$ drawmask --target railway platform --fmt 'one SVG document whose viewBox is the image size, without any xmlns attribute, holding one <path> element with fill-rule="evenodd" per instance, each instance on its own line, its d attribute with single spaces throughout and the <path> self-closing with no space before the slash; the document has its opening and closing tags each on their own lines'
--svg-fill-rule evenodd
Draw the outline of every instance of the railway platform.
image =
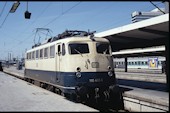
<svg viewBox="0 0 170 113">
<path fill-rule="evenodd" d="M 166 75 L 164 74 L 152 73 L 154 74 L 148 73 L 134 72 L 117 72 L 116 70 L 115 75 L 116 73 L 116 78 L 121 79 L 132 80 L 145 81 L 149 82 L 162 83 L 166 83 Z"/>
<path fill-rule="evenodd" d="M 49 111 L 54 111 L 61 112 L 65 111 L 85 112 L 98 112 L 98 110 L 80 103 L 76 103 L 68 100 L 64 97 L 60 95 L 58 95 L 54 93 L 39 87 L 32 84 L 24 81 L 8 74 L 1 72 L 0 73 L 0 112 L 5 111 L 5 112 L 14 111 L 42 111 L 40 112 Z M 13 73 L 10 70 L 11 74 Z"/>
<path fill-rule="evenodd" d="M 146 112 L 144 111 L 159 112 L 165 112 L 169 111 L 169 92 L 153 90 L 143 88 L 139 88 L 123 85 L 119 84 L 121 82 L 118 82 L 119 86 L 122 93 L 123 99 L 124 109 L 129 111 Z M 150 78 L 149 82 L 150 81 L 158 82 L 150 79 L 155 79 L 156 77 L 148 73 L 146 77 L 143 77 L 146 75 L 140 75 L 139 77 L 139 74 L 136 73 L 136 77 L 138 75 L 138 77 L 136 78 L 131 75 L 133 74 L 126 74 L 122 73 L 122 76 L 120 72 L 119 74 L 116 72 L 117 75 L 116 76 L 117 79 L 123 79 L 128 80 L 130 79 L 135 80 L 139 80 L 144 81 L 146 80 L 142 78 Z M 12 75 L 22 79 L 24 75 L 24 71 L 22 70 L 17 70 L 16 67 L 10 67 L 8 68 L 4 68 L 3 70 L 4 72 Z M 165 82 L 164 80 L 163 83 Z M 128 75 L 128 79 L 127 77 Z"/>
</svg>

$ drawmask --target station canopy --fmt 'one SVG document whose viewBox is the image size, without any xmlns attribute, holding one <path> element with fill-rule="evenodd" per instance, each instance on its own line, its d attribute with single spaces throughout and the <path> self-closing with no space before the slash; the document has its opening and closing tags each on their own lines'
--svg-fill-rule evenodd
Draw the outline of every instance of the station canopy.
<svg viewBox="0 0 170 113">
<path fill-rule="evenodd" d="M 161 47 L 167 44 L 168 43 L 169 45 L 169 13 L 162 15 L 148 19 L 134 23 L 133 23 L 123 26 L 105 31 L 98 33 L 95 34 L 96 37 L 100 37 L 108 39 L 110 41 L 113 53 L 114 52 L 116 52 L 127 49 L 142 48 L 144 48 L 156 46 L 161 46 Z M 163 52 L 159 52 L 158 51 L 158 55 L 160 55 L 159 53 L 164 54 Z M 152 55 L 156 55 L 156 51 L 155 53 L 154 51 Z"/>
</svg>

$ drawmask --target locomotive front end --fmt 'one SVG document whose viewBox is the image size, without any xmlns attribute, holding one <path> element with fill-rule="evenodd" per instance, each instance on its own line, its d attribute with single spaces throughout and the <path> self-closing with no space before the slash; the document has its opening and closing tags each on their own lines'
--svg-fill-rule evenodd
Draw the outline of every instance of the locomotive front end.
<svg viewBox="0 0 170 113">
<path fill-rule="evenodd" d="M 117 89 L 116 81 L 115 76 L 113 65 L 113 61 L 111 53 L 112 53 L 111 48 L 111 47 L 108 40 L 100 38 L 95 38 L 97 39 L 91 40 L 92 39 L 81 41 L 75 41 L 69 42 L 68 47 L 69 51 L 68 49 L 70 55 L 68 60 L 71 65 L 69 65 L 69 67 L 70 71 L 74 69 L 74 75 L 75 75 L 74 79 L 71 83 L 75 86 L 75 92 L 77 96 L 81 97 L 82 100 L 89 98 L 97 98 L 95 99 L 101 98 L 107 100 L 110 98 L 110 94 L 111 92 L 115 92 Z"/>
</svg>

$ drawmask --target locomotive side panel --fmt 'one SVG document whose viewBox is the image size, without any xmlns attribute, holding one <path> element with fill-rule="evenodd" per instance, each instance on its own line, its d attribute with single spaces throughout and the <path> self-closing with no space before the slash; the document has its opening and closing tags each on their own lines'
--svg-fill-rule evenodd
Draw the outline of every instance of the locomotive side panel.
<svg viewBox="0 0 170 113">
<path fill-rule="evenodd" d="M 56 79 L 56 71 L 55 73 L 56 68 L 54 67 L 56 67 L 55 56 L 55 48 L 54 43 L 46 45 L 39 47 L 38 47 L 27 52 L 27 58 L 25 62 L 25 77 L 26 77 L 38 80 L 48 82 L 53 83 L 57 82 L 55 81 Z M 45 55 L 45 48 L 46 49 L 47 49 L 46 53 Z M 53 52 L 52 56 L 51 53 L 51 52 Z M 34 55 L 31 54 L 35 53 L 34 54 Z M 44 56 L 46 55 L 47 54 L 47 56 Z"/>
</svg>

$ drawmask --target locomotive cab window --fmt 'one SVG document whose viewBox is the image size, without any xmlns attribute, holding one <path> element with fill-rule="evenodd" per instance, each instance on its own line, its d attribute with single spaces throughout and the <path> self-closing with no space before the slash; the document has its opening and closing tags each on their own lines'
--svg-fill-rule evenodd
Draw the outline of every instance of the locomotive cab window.
<svg viewBox="0 0 170 113">
<path fill-rule="evenodd" d="M 96 45 L 97 53 L 106 54 L 110 54 L 110 47 L 108 43 L 96 43 Z"/>
<path fill-rule="evenodd" d="M 69 44 L 69 53 L 72 54 L 84 54 L 89 53 L 89 49 L 88 44 L 82 43 L 71 43 L 73 44 Z"/>
</svg>

